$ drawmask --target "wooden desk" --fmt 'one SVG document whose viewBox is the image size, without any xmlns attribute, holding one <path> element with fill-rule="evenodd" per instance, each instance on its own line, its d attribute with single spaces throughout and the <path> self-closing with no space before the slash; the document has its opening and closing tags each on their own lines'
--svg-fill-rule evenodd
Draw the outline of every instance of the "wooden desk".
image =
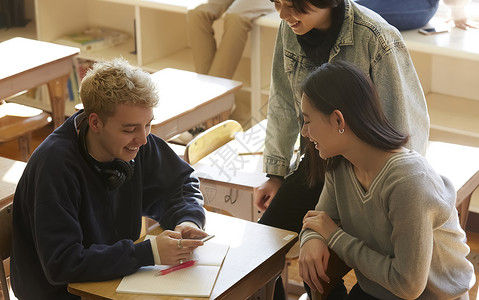
<svg viewBox="0 0 479 300">
<path fill-rule="evenodd" d="M 229 299 L 233 300 L 244 299 L 252 295 L 259 289 L 266 286 L 267 299 L 272 299 L 274 283 L 284 266 L 285 255 L 288 250 L 297 240 L 297 234 L 293 232 L 275 228 L 219 214 L 208 212 L 207 218 L 206 232 L 215 234 L 214 241 L 220 243 L 228 243 L 230 247 L 212 292 L 210 299 Z M 103 282 L 81 283 L 72 283 L 68 285 L 68 291 L 85 299 L 182 299 L 178 297 L 125 294 L 117 294 L 115 291 L 121 279 Z M 187 298 L 191 299 L 205 299 L 203 298 Z"/>
<path fill-rule="evenodd" d="M 264 120 L 243 133 L 237 133 L 234 139 L 205 157 L 193 165 L 201 182 L 200 189 L 204 196 L 205 205 L 228 213 L 236 217 L 255 222 L 260 218 L 262 213 L 253 206 L 253 193 L 255 188 L 259 186 L 267 180 L 266 174 L 262 172 L 263 158 L 262 154 L 250 155 L 238 155 L 241 153 L 259 153 L 263 151 L 267 120 Z"/>
<path fill-rule="evenodd" d="M 170 68 L 166 68 L 151 75 L 158 87 L 159 95 L 160 99 L 159 104 L 154 110 L 154 120 L 152 121 L 151 132 L 165 140 L 190 129 L 197 125 L 204 123 L 210 126 L 225 120 L 229 117 L 229 114 L 234 105 L 235 97 L 234 93 L 242 87 L 242 83 L 237 81 Z M 78 110 L 83 108 L 82 103 L 75 106 Z"/>
<path fill-rule="evenodd" d="M 72 58 L 79 53 L 79 49 L 40 41 L 17 37 L 0 43 L 0 99 L 5 99 L 25 90 L 39 86 L 43 84 L 47 84 L 50 96 L 52 115 L 55 128 L 59 126 L 64 122 L 65 116 L 65 102 L 67 94 L 67 83 L 72 67 Z"/>
<path fill-rule="evenodd" d="M 214 151 L 193 165 L 201 182 L 200 187 L 205 199 L 205 204 L 211 207 L 226 211 L 236 217 L 252 221 L 256 221 L 261 217 L 262 213 L 253 206 L 253 190 L 269 179 L 263 171 L 263 152 L 266 133 L 267 120 L 263 120 L 243 133 L 237 133 L 234 140 L 233 140 Z M 294 148 L 299 148 L 299 142 Z M 293 156 L 294 161 L 297 156 Z"/>
<path fill-rule="evenodd" d="M 0 175 L 1 173 L 0 182 L 0 208 L 7 204 L 13 201 L 13 198 L 17 184 L 19 180 L 23 173 L 26 164 L 25 162 L 17 161 L 2 157 L 0 157 Z"/>
<path fill-rule="evenodd" d="M 469 212 L 469 208 L 472 194 L 479 186 L 479 148 L 472 147 L 448 143 L 434 141 L 429 143 L 426 154 L 428 161 L 437 172 L 451 180 L 456 190 L 456 207 L 458 210 L 461 227 L 466 230 L 467 219 Z"/>
<path fill-rule="evenodd" d="M 227 119 L 231 110 L 234 105 L 234 93 L 242 87 L 241 82 L 180 70 L 170 68 L 166 68 L 151 75 L 159 85 L 160 102 L 154 113 L 156 118 L 152 123 L 152 133 L 164 139 L 168 139 L 174 136 L 190 129 L 209 120 L 216 119 L 216 120 L 207 125 L 211 126 Z"/>
</svg>

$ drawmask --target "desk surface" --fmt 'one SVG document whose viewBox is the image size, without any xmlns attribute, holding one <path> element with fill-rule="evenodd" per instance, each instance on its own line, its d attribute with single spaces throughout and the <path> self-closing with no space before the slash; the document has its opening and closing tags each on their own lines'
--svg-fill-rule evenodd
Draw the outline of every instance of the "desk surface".
<svg viewBox="0 0 479 300">
<path fill-rule="evenodd" d="M 158 85 L 160 99 L 159 104 L 154 111 L 155 118 L 152 124 L 152 132 L 163 139 L 167 139 L 175 135 L 190 129 L 195 126 L 232 109 L 234 102 L 234 92 L 238 90 L 242 87 L 242 83 L 237 81 L 216 77 L 170 68 L 166 68 L 151 75 L 153 79 Z"/>
<path fill-rule="evenodd" d="M 55 128 L 59 126 L 63 123 L 65 115 L 65 105 L 67 86 L 67 81 L 73 65 L 72 61 L 73 57 L 79 53 L 79 49 L 36 40 L 17 37 L 0 43 L 0 99 L 5 99 L 23 91 L 39 86 L 43 84 L 47 84 L 49 89 L 52 115 Z"/>
<path fill-rule="evenodd" d="M 23 173 L 26 163 L 25 162 L 17 161 L 2 157 L 0 157 L 0 172 L 1 176 L 0 183 L 0 207 L 12 201 L 13 201 L 13 196 L 18 182 L 20 178 Z"/>
<path fill-rule="evenodd" d="M 175 12 L 186 13 L 188 9 L 192 9 L 201 4 L 205 3 L 205 0 L 101 0 L 103 1 L 112 2 L 135 6 L 140 7 L 145 7 L 157 9 L 166 11 Z"/>
<path fill-rule="evenodd" d="M 451 28 L 451 32 L 431 35 L 428 36 L 421 34 L 416 30 L 405 31 L 401 32 L 407 46 L 410 51 L 414 51 L 459 58 L 460 59 L 466 59 L 475 61 L 479 61 L 479 30 L 476 29 L 464 30 L 457 28 Z"/>
<path fill-rule="evenodd" d="M 0 80 L 19 75 L 20 73 L 33 70 L 65 58 L 71 57 L 79 53 L 79 49 L 41 41 L 17 37 L 0 43 Z"/>
<path fill-rule="evenodd" d="M 456 190 L 458 200 L 461 200 L 472 193 L 479 185 L 479 148 L 472 147 L 448 143 L 433 141 L 434 142 L 429 142 L 426 154 L 426 157 L 433 168 L 440 174 L 451 180 Z"/>
<path fill-rule="evenodd" d="M 214 241 L 218 243 L 225 243 L 231 245 L 212 292 L 210 299 L 245 299 L 277 276 L 283 268 L 285 254 L 298 238 L 296 233 L 218 214 L 207 212 L 207 218 L 206 231 L 211 234 L 215 234 Z M 122 279 L 103 282 L 83 283 L 70 283 L 67 289 L 72 293 L 90 299 L 182 299 L 178 297 L 124 294 L 118 294 L 114 291 Z M 205 299 L 203 298 L 188 298 L 192 299 Z"/>
</svg>

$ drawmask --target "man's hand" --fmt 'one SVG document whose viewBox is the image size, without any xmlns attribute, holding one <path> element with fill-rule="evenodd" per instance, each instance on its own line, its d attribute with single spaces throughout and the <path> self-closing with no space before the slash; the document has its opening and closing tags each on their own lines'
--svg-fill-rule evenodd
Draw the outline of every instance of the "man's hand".
<svg viewBox="0 0 479 300">
<path fill-rule="evenodd" d="M 257 207 L 260 211 L 264 212 L 268 207 L 275 196 L 281 185 L 282 181 L 280 178 L 272 177 L 265 182 L 260 186 L 254 189 L 253 198 L 253 202 L 255 207 Z"/>
<path fill-rule="evenodd" d="M 180 233 L 181 234 L 181 238 L 186 239 L 200 239 L 207 236 L 208 234 L 204 231 L 200 229 L 199 229 L 197 225 L 191 222 L 184 222 L 176 226 L 174 230 Z"/>
<path fill-rule="evenodd" d="M 201 240 L 189 239 L 182 239 L 181 234 L 176 231 L 166 230 L 156 237 L 156 242 L 160 258 L 162 264 L 171 265 L 175 265 L 181 263 L 181 261 L 186 261 L 190 259 L 193 252 L 196 248 L 203 245 L 203 243 Z"/>
</svg>

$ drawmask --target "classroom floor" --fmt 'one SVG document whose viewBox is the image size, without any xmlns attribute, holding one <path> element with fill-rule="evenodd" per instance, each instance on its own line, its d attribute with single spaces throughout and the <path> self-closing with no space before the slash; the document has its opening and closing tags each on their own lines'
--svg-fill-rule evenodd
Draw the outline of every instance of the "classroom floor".
<svg viewBox="0 0 479 300">
<path fill-rule="evenodd" d="M 17 141 L 16 140 L 5 143 L 0 143 L 0 156 L 18 160 L 20 159 Z M 53 129 L 53 125 L 49 125 L 33 133 L 31 146 L 33 151 L 44 139 L 47 135 L 51 133 Z M 468 230 L 467 234 L 468 240 L 468 244 L 470 247 L 472 252 L 479 254 L 479 234 Z M 298 268 L 297 263 L 295 260 L 288 269 L 289 276 L 289 280 L 301 286 L 302 281 L 298 274 Z M 356 283 L 356 279 L 352 271 L 347 275 L 345 277 L 345 284 L 348 290 Z M 478 287 L 477 281 L 476 283 L 469 293 L 471 300 L 479 300 L 477 297 Z M 300 293 L 296 293 L 288 295 L 288 300 L 297 300 L 301 296 Z M 475 267 L 477 277 L 479 278 L 479 261 Z M 3 296 L 0 290 L 0 300 L 3 300 Z"/>
</svg>

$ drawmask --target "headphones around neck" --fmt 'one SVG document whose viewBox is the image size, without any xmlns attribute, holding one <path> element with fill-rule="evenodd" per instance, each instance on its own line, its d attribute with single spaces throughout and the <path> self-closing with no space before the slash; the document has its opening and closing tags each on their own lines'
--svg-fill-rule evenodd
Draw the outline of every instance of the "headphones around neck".
<svg viewBox="0 0 479 300">
<path fill-rule="evenodd" d="M 134 160 L 127 162 L 117 158 L 110 162 L 99 162 L 90 155 L 87 148 L 86 139 L 86 135 L 89 129 L 88 122 L 84 116 L 78 115 L 79 121 L 76 125 L 78 130 L 79 128 L 78 137 L 79 148 L 83 157 L 91 167 L 95 170 L 102 180 L 109 188 L 114 189 L 120 187 L 123 183 L 131 178 L 134 172 L 135 163 Z"/>
</svg>

